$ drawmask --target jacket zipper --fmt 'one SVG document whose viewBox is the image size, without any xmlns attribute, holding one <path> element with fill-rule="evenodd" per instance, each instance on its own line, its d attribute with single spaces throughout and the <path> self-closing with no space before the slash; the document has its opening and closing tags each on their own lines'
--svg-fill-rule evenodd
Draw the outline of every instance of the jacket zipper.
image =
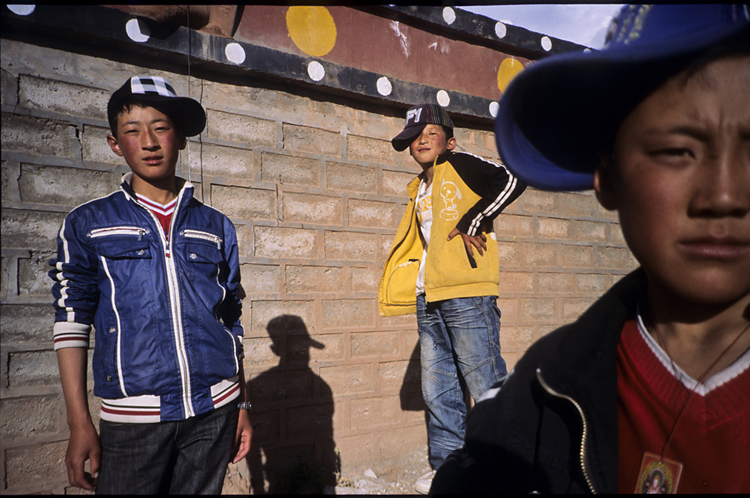
<svg viewBox="0 0 750 498">
<path fill-rule="evenodd" d="M 216 235 L 206 232 L 196 230 L 188 229 L 180 231 L 180 235 L 184 236 L 188 238 L 195 238 L 205 240 L 212 242 L 216 244 L 219 251 L 221 248 L 222 239 Z"/>
<path fill-rule="evenodd" d="M 110 227 L 91 230 L 88 234 L 88 238 L 97 238 L 106 236 L 121 235 L 137 235 L 139 241 L 142 240 L 143 235 L 151 232 L 147 230 L 139 227 L 119 226 L 121 227 Z"/>
<path fill-rule="evenodd" d="M 580 405 L 571 397 L 557 392 L 550 387 L 545 381 L 542 376 L 541 369 L 536 369 L 536 377 L 542 386 L 550 395 L 567 400 L 572 403 L 577 410 L 581 418 L 583 428 L 579 453 L 581 469 L 587 484 L 592 494 L 596 494 L 596 490 L 593 484 L 587 464 L 586 451 L 588 431 L 588 427 L 584 413 Z"/>
<path fill-rule="evenodd" d="M 170 224 L 169 240 L 166 240 L 162 230 L 157 230 L 163 247 L 165 264 L 169 291 L 170 305 L 172 316 L 172 321 L 175 325 L 173 329 L 178 363 L 182 385 L 182 400 L 186 418 L 194 417 L 195 413 L 192 404 L 189 368 L 185 347 L 183 326 L 181 318 L 181 308 L 179 296 L 179 288 L 175 263 L 171 255 L 172 249 L 174 222 L 177 216 L 184 190 L 179 193 Z M 135 198 L 135 202 L 149 214 L 157 227 L 161 226 L 160 222 L 152 212 Z"/>
</svg>

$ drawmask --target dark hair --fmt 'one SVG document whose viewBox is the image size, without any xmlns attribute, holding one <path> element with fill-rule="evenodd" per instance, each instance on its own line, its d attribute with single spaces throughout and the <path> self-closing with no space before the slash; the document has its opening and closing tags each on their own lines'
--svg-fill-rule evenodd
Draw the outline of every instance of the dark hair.
<svg viewBox="0 0 750 498">
<path fill-rule="evenodd" d="M 146 108 L 151 107 L 166 115 L 171 120 L 174 127 L 179 133 L 185 135 L 178 121 L 169 111 L 166 106 L 161 106 L 156 102 L 147 102 L 136 97 L 131 96 L 123 99 L 108 117 L 109 124 L 112 135 L 117 139 L 117 127 L 119 116 L 123 113 L 129 112 L 136 107 Z"/>
<path fill-rule="evenodd" d="M 454 137 L 454 134 L 453 129 L 444 125 L 440 125 L 443 129 L 446 135 L 446 140 L 449 140 Z"/>
</svg>

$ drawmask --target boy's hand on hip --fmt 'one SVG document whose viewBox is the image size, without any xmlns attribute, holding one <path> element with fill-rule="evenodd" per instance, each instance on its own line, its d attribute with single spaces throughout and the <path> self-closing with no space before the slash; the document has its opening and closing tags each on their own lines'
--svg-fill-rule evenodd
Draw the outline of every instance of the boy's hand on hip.
<svg viewBox="0 0 750 498">
<path fill-rule="evenodd" d="M 449 241 L 457 235 L 461 236 L 468 252 L 470 256 L 474 257 L 473 250 L 475 246 L 480 255 L 483 255 L 483 251 L 487 249 L 486 243 L 487 237 L 482 233 L 475 236 L 471 236 L 459 231 L 456 227 L 449 233 L 447 241 Z"/>
<path fill-rule="evenodd" d="M 65 459 L 69 481 L 71 485 L 92 491 L 95 489 L 95 479 L 98 477 L 101 459 L 101 450 L 99 438 L 93 424 L 90 423 L 79 428 L 71 428 L 71 433 Z M 85 464 L 86 460 L 90 460 L 90 464 L 91 474 L 85 472 Z"/>
</svg>

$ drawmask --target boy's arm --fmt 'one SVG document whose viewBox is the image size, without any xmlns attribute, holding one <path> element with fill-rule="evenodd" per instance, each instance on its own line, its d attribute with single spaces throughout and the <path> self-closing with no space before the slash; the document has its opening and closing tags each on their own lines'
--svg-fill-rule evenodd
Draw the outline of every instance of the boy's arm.
<svg viewBox="0 0 750 498">
<path fill-rule="evenodd" d="M 248 410 L 244 409 L 240 409 L 239 413 L 233 453 L 234 454 L 233 463 L 237 463 L 247 455 L 250 449 L 252 436 L 252 427 Z M 245 380 L 243 364 L 240 362 L 239 374 L 240 392 L 240 396 L 237 402 L 242 402 L 247 401 L 246 380 Z"/>
<path fill-rule="evenodd" d="M 222 304 L 221 313 L 221 319 L 225 326 L 232 330 L 235 335 L 240 337 L 244 336 L 244 329 L 241 323 L 242 307 L 242 300 L 245 296 L 245 292 L 241 284 L 241 273 L 239 261 L 239 250 L 234 226 L 228 218 L 225 218 L 224 236 L 225 240 L 224 256 L 228 271 L 225 284 L 227 289 L 227 294 Z"/>
<path fill-rule="evenodd" d="M 68 347 L 77 347 L 88 348 L 90 331 L 98 305 L 100 293 L 98 283 L 99 260 L 93 249 L 84 242 L 86 238 L 84 234 L 79 234 L 76 225 L 74 212 L 66 217 L 57 235 L 57 257 L 49 262 L 53 268 L 47 273 L 54 282 L 51 289 L 54 300 L 55 314 L 54 344 L 55 350 Z"/>
<path fill-rule="evenodd" d="M 479 201 L 467 211 L 459 221 L 456 227 L 460 232 L 472 236 L 479 235 L 481 226 L 492 221 L 510 204 L 524 192 L 526 185 L 511 173 L 505 166 L 487 161 L 475 156 L 464 153 L 457 153 L 451 159 L 454 167 L 466 185 L 481 197 Z"/>
<path fill-rule="evenodd" d="M 240 337 L 244 336 L 244 329 L 241 324 L 241 304 L 245 294 L 241 284 L 241 273 L 239 267 L 238 247 L 236 238 L 236 234 L 233 224 L 227 218 L 225 227 L 226 241 L 226 258 L 229 271 L 227 283 L 228 294 L 223 307 L 222 319 L 225 325 L 232 329 L 233 333 Z M 238 416 L 238 421 L 235 438 L 235 442 L 232 453 L 232 462 L 236 463 L 245 458 L 250 449 L 252 436 L 252 428 L 248 410 L 240 409 Z M 248 401 L 243 363 L 244 354 L 241 351 L 238 371 L 240 391 L 238 402 Z"/>
<path fill-rule="evenodd" d="M 99 438 L 90 416 L 87 393 L 87 354 L 92 321 L 98 303 L 99 293 L 97 280 L 98 262 L 96 256 L 77 234 L 74 216 L 71 212 L 63 222 L 57 238 L 57 258 L 49 263 L 54 267 L 48 274 L 54 282 L 52 289 L 55 310 L 54 343 L 66 407 L 67 419 L 70 430 L 70 437 L 65 460 L 70 484 L 89 490 L 94 490 L 94 483 L 100 467 L 100 447 Z M 84 472 L 85 460 L 90 460 L 91 474 Z"/>
<path fill-rule="evenodd" d="M 466 212 L 457 225 L 455 229 L 451 231 L 448 237 L 448 241 L 460 234 L 468 251 L 472 257 L 474 246 L 481 255 L 486 248 L 486 237 L 481 230 L 482 225 L 492 222 L 504 209 L 522 194 L 527 185 L 519 180 L 504 166 L 484 160 L 476 156 L 464 153 L 454 154 L 451 160 L 455 169 L 469 188 L 481 196 L 480 200 Z"/>
<path fill-rule="evenodd" d="M 58 363 L 67 413 L 67 422 L 70 429 L 70 437 L 65 460 L 70 484 L 88 490 L 94 490 L 94 480 L 98 475 L 100 464 L 100 447 L 99 438 L 90 416 L 88 403 L 86 383 L 87 367 L 87 349 L 75 347 L 57 350 Z M 86 473 L 84 469 L 86 460 L 90 460 L 91 473 Z"/>
</svg>

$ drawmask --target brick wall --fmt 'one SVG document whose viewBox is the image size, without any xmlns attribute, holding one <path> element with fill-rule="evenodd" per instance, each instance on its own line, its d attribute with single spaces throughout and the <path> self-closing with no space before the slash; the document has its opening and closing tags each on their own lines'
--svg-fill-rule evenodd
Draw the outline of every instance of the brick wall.
<svg viewBox="0 0 750 498">
<path fill-rule="evenodd" d="M 237 226 L 244 289 L 245 365 L 255 406 L 252 458 L 248 462 L 255 486 L 263 485 L 259 469 L 264 465 L 282 475 L 306 463 L 346 474 L 364 466 L 384 469 L 392 460 L 426 446 L 425 415 L 420 390 L 415 316 L 380 318 L 377 308 L 377 287 L 382 266 L 406 201 L 404 186 L 419 170 L 407 153 L 396 153 L 388 142 L 402 127 L 401 111 L 325 96 L 312 90 L 286 89 L 250 79 L 237 86 L 208 78 L 199 79 L 91 56 L 2 39 L 2 274 L 0 280 L 1 313 L 0 454 L 5 493 L 60 493 L 69 489 L 63 460 L 68 434 L 52 339 L 52 311 L 47 261 L 54 256 L 56 233 L 66 213 L 81 203 L 114 190 L 128 167 L 107 147 L 105 107 L 109 94 L 133 74 L 149 73 L 167 76 L 181 95 L 188 92 L 208 109 L 207 130 L 184 151 L 177 173 L 195 182 L 198 197 L 226 213 Z M 636 265 L 622 238 L 616 216 L 601 209 L 591 192 L 551 194 L 529 189 L 495 223 L 500 250 L 501 279 L 499 303 L 503 316 L 500 344 L 510 367 L 536 338 L 577 317 L 595 298 Z M 497 161 L 493 134 L 485 129 L 457 128 L 459 148 Z M 246 491 L 247 467 L 234 466 L 227 483 L 229 491 Z M 91 403 L 95 415 L 99 405 L 92 394 Z"/>
</svg>

